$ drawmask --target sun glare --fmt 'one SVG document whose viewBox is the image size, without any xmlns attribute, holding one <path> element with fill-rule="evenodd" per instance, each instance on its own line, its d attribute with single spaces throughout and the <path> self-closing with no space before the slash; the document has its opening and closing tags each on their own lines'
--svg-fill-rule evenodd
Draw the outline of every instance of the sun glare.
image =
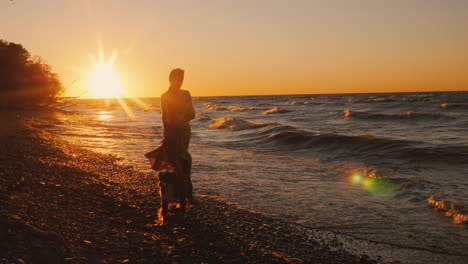
<svg viewBox="0 0 468 264">
<path fill-rule="evenodd" d="M 87 83 L 87 87 L 91 95 L 96 98 L 118 98 L 124 93 L 124 89 L 120 78 L 117 72 L 113 69 L 113 65 L 116 57 L 116 55 L 111 56 L 106 62 L 102 56 L 99 58 L 99 62 L 94 61 L 94 70 L 88 73 Z"/>
<path fill-rule="evenodd" d="M 116 98 L 116 100 L 131 120 L 136 120 L 136 116 L 133 112 L 132 108 L 129 106 L 124 98 L 134 101 L 139 106 L 143 109 L 147 109 L 149 106 L 143 101 L 136 98 L 128 98 L 128 90 L 124 89 L 118 72 L 113 68 L 117 55 L 116 51 L 113 52 L 111 57 L 106 61 L 104 58 L 104 52 L 100 40 L 98 43 L 98 59 L 91 55 L 89 57 L 93 64 L 93 70 L 87 73 L 87 90 L 91 98 L 104 98 L 107 105 L 111 100 L 107 99 Z M 112 116 L 109 111 L 102 111 L 98 113 L 98 120 L 103 121 L 112 119 Z"/>
</svg>

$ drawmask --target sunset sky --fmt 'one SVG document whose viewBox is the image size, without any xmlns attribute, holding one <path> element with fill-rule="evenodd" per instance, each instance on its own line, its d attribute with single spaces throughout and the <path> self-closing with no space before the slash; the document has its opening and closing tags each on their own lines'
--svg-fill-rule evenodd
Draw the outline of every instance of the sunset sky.
<svg viewBox="0 0 468 264">
<path fill-rule="evenodd" d="M 423 91 L 468 90 L 468 0 L 387 0 L 322 0 L 192 0 L 180 1 L 56 0 L 0 0 L 0 39 L 23 44 L 32 54 L 41 56 L 60 75 L 64 86 L 76 80 L 68 89 L 66 95 L 90 97 L 86 81 L 87 75 L 94 67 L 89 56 L 98 57 L 98 47 L 101 42 L 106 60 L 114 50 L 118 53 L 113 67 L 120 77 L 127 97 L 158 97 L 168 86 L 167 75 L 172 68 L 179 67 L 186 70 L 186 81 L 184 85 L 194 96 L 219 95 L 287 94 Z"/>
</svg>

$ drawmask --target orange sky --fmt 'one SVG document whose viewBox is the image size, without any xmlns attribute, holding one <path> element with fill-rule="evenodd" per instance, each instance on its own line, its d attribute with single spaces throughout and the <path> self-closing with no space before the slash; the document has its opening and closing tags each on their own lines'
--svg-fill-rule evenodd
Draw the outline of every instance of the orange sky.
<svg viewBox="0 0 468 264">
<path fill-rule="evenodd" d="M 185 89 L 189 89 L 193 95 L 223 95 L 333 93 L 468 90 L 468 1 L 404 0 L 383 1 L 367 0 L 345 1 L 331 0 L 327 1 L 301 0 L 290 1 L 270 0 L 141 1 L 77 0 L 8 1 L 0 1 L 0 38 L 22 44 L 33 54 L 42 56 L 61 77 L 64 84 L 77 80 L 67 91 L 67 96 L 91 96 L 86 91 L 86 74 L 94 67 L 88 56 L 97 56 L 99 40 L 108 58 L 115 49 L 118 53 L 114 67 L 130 97 L 158 97 L 168 86 L 167 75 L 172 68 L 179 67 L 186 69 Z"/>
</svg>

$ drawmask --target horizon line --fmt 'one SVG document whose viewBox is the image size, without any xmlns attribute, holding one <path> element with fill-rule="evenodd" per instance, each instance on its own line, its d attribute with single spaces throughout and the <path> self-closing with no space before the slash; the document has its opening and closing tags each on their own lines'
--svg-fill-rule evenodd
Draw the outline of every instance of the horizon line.
<svg viewBox="0 0 468 264">
<path fill-rule="evenodd" d="M 324 95 L 359 94 L 385 94 L 396 93 L 400 94 L 407 93 L 440 93 L 449 92 L 447 93 L 454 92 L 468 92 L 468 90 L 461 90 L 441 91 L 416 91 L 394 92 L 351 92 L 329 93 L 308 93 L 304 94 L 300 93 L 284 94 L 260 94 L 238 95 L 192 95 L 192 97 L 231 97 L 264 96 L 275 96 L 290 95 L 288 96 L 295 95 Z M 160 98 L 160 96 L 155 96 L 133 97 L 122 97 L 100 98 L 79 98 L 79 96 L 62 96 L 56 98 L 72 98 L 85 100 L 90 99 L 115 99 L 120 98 L 124 99 L 129 98 L 127 99 L 134 98 Z"/>
</svg>

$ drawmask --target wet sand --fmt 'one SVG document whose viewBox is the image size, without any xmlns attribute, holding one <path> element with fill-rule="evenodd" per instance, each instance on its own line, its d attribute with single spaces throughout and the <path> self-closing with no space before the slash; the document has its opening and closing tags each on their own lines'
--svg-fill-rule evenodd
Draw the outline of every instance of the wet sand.
<svg viewBox="0 0 468 264">
<path fill-rule="evenodd" d="M 332 246 L 320 243 L 319 238 L 302 233 L 295 225 L 255 213 L 246 211 L 208 197 L 200 197 L 201 205 L 192 207 L 183 223 L 161 227 L 154 224 L 159 203 L 155 173 L 142 173 L 125 166 L 119 165 L 117 157 L 93 152 L 59 138 L 46 130 L 58 122 L 54 117 L 54 109 L 31 112 L 0 112 L 0 215 L 0 263 L 375 263 L 366 256 L 355 256 L 341 250 L 331 251 Z"/>
</svg>

